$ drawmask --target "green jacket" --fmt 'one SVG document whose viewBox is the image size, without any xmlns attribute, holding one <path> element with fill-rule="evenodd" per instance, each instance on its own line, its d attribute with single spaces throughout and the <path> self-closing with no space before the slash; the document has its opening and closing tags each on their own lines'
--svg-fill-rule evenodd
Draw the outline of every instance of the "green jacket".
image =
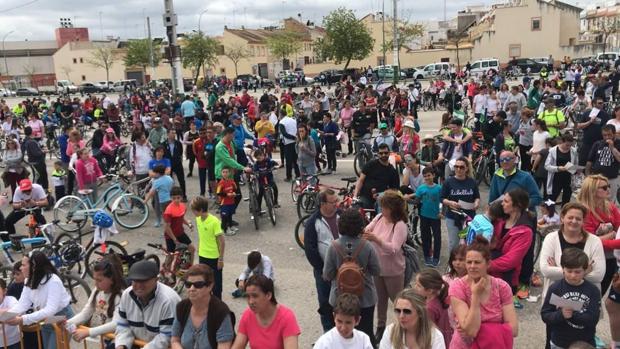
<svg viewBox="0 0 620 349">
<path fill-rule="evenodd" d="M 538 109 L 541 102 L 541 96 L 539 90 L 533 87 L 528 96 L 527 105 L 528 108 L 533 110 L 536 112 Z"/>
<path fill-rule="evenodd" d="M 213 108 L 213 107 L 217 101 L 218 96 L 214 93 L 211 93 L 208 98 L 208 107 L 209 109 Z"/>
<path fill-rule="evenodd" d="M 215 148 L 215 176 L 217 180 L 221 179 L 221 172 L 223 167 L 230 167 L 239 170 L 243 170 L 244 166 L 240 164 L 236 161 L 236 154 L 231 157 L 229 151 L 224 143 L 220 141 L 217 144 Z M 233 142 L 231 140 L 231 147 L 233 148 L 233 152 L 235 151 L 235 147 Z"/>
</svg>

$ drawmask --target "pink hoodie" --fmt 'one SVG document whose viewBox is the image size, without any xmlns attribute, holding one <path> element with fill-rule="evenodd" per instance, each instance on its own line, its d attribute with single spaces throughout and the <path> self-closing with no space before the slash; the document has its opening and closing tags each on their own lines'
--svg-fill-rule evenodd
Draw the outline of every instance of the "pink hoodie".
<svg viewBox="0 0 620 349">
<path fill-rule="evenodd" d="M 519 277 L 523 260 L 532 242 L 533 238 L 532 228 L 528 224 L 529 218 L 525 212 L 518 220 L 516 224 L 502 237 L 501 234 L 506 222 L 505 220 L 498 220 L 494 225 L 494 232 L 493 241 L 495 241 L 495 246 L 491 252 L 492 256 L 499 254 L 497 258 L 492 259 L 489 268 L 488 273 L 493 276 L 503 279 L 503 274 L 512 271 L 511 286 L 517 286 L 519 281 Z"/>
</svg>

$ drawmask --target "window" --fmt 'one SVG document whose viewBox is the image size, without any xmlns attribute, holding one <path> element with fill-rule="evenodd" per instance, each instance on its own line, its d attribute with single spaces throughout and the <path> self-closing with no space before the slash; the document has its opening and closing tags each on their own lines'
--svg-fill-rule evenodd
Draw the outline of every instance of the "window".
<svg viewBox="0 0 620 349">
<path fill-rule="evenodd" d="M 514 45 L 509 45 L 509 52 L 508 56 L 511 57 L 520 57 L 521 55 L 521 45 L 519 44 L 512 44 Z"/>
<path fill-rule="evenodd" d="M 220 74 L 222 75 L 226 75 L 226 71 L 225 68 L 220 68 Z"/>
<path fill-rule="evenodd" d="M 470 67 L 473 69 L 480 68 L 480 62 L 477 62 L 475 63 Z"/>
<path fill-rule="evenodd" d="M 85 81 L 86 80 L 86 76 L 84 75 L 82 75 L 81 78 L 82 81 Z"/>
<path fill-rule="evenodd" d="M 493 60 L 494 61 L 490 61 L 489 64 L 490 67 L 497 67 L 498 63 L 497 61 Z"/>
<path fill-rule="evenodd" d="M 482 68 L 487 68 L 489 66 L 489 62 L 487 61 L 483 61 L 482 64 Z"/>
<path fill-rule="evenodd" d="M 531 30 L 533 31 L 537 31 L 541 30 L 541 18 L 539 17 L 535 17 L 531 19 Z"/>
<path fill-rule="evenodd" d="M 79 58 L 80 63 L 83 63 L 83 58 Z"/>
<path fill-rule="evenodd" d="M 77 64 L 77 59 L 75 58 L 73 58 L 73 63 L 76 64 Z"/>
</svg>

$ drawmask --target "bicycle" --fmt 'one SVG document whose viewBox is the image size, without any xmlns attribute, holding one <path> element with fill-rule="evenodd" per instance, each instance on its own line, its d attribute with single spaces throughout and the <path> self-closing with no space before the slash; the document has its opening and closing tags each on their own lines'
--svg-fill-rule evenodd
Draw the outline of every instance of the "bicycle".
<svg viewBox="0 0 620 349">
<path fill-rule="evenodd" d="M 356 140 L 358 147 L 357 152 L 354 158 L 354 162 L 353 162 L 355 174 L 359 177 L 363 168 L 368 162 L 374 158 L 374 154 L 373 154 L 371 145 L 372 139 L 368 136 L 365 138 L 361 138 Z"/>
<path fill-rule="evenodd" d="M 133 229 L 141 227 L 147 220 L 149 215 L 149 208 L 142 198 L 130 192 L 130 188 L 151 180 L 148 177 L 139 181 L 133 182 L 128 187 L 123 188 L 119 180 L 119 176 L 109 174 L 102 177 L 116 180 L 113 185 L 107 188 L 101 196 L 93 203 L 89 195 L 93 190 L 87 189 L 78 191 L 84 198 L 71 195 L 65 196 L 56 203 L 53 210 L 54 216 L 54 220 L 58 222 L 58 226 L 63 230 L 67 232 L 74 232 L 83 227 L 86 221 L 81 219 L 82 216 L 92 216 L 98 211 L 100 206 L 107 208 L 113 215 L 116 222 L 123 227 L 129 229 Z"/>
<path fill-rule="evenodd" d="M 258 196 L 258 182 L 254 174 L 246 174 L 248 189 L 248 195 L 250 218 L 254 224 L 255 229 L 258 230 L 259 228 L 259 218 L 261 213 L 259 209 Z"/>
<path fill-rule="evenodd" d="M 474 160 L 473 164 L 474 172 L 474 178 L 478 186 L 483 182 L 488 186 L 489 186 L 495 170 L 495 155 L 493 150 L 493 146 L 483 143 L 480 154 L 478 158 Z"/>
<path fill-rule="evenodd" d="M 272 169 L 267 171 L 260 171 L 257 176 L 263 175 L 262 180 L 258 185 L 262 186 L 263 190 L 263 196 L 265 201 L 266 209 L 268 215 L 273 226 L 277 225 L 276 224 L 276 215 L 275 198 L 275 194 L 273 188 L 272 188 L 266 175 L 272 173 Z M 260 205 L 260 202 L 256 202 Z"/>
<path fill-rule="evenodd" d="M 163 252 L 165 257 L 164 262 L 161 266 L 159 274 L 159 281 L 174 289 L 180 296 L 184 290 L 184 282 L 183 277 L 186 271 L 192 266 L 191 255 L 186 244 L 178 244 L 176 247 L 174 252 L 168 252 L 165 246 L 158 244 L 147 243 L 148 246 L 159 250 Z"/>
<path fill-rule="evenodd" d="M 319 184 L 315 186 L 308 186 L 301 194 L 297 202 L 297 209 L 298 219 L 308 214 L 312 214 L 319 206 L 318 195 L 321 190 L 327 188 L 337 191 L 341 196 L 345 196 L 350 193 L 352 196 L 352 188 L 351 184 L 357 182 L 357 177 L 345 177 L 340 180 L 347 182 L 346 187 L 336 187 L 327 185 Z"/>
<path fill-rule="evenodd" d="M 315 185 L 319 185 L 319 177 L 315 175 L 303 175 L 296 179 L 291 182 L 291 195 L 293 202 L 297 202 L 299 197 L 301 193 L 305 191 L 308 186 Z"/>
</svg>

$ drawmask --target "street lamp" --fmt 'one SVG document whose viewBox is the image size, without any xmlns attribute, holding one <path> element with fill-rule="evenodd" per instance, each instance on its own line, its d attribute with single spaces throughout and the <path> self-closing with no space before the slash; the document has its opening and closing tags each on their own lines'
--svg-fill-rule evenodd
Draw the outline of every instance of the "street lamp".
<svg viewBox="0 0 620 349">
<path fill-rule="evenodd" d="M 208 10 L 204 10 L 200 13 L 198 23 L 198 33 L 201 33 L 201 21 L 202 15 L 206 13 L 207 11 Z"/>
<path fill-rule="evenodd" d="M 5 46 L 5 41 L 8 36 L 9 35 L 15 31 L 13 30 L 12 30 L 7 33 L 4 36 L 2 40 L 2 49 L 4 57 L 5 72 L 8 77 L 9 75 L 7 60 Z"/>
</svg>

